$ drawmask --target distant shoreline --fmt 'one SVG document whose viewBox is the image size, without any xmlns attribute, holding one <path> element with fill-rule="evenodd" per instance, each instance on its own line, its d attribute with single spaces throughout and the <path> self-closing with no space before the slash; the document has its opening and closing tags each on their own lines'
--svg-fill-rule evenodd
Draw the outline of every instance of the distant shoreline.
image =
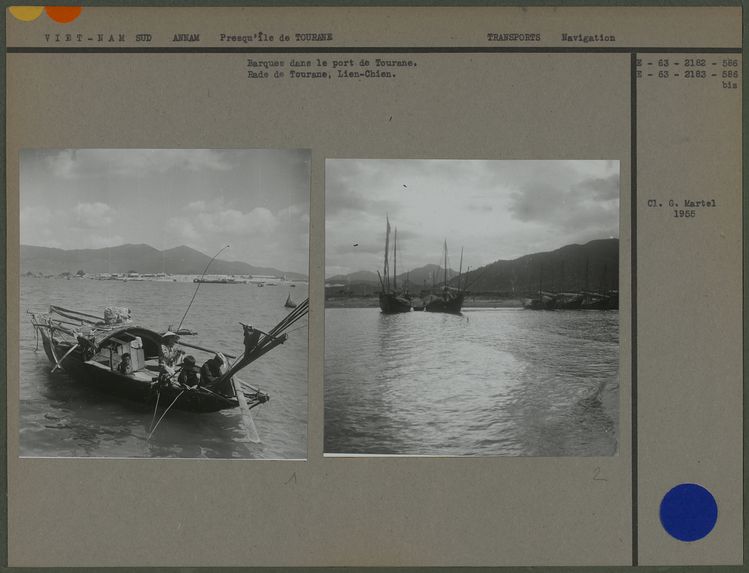
<svg viewBox="0 0 749 573">
<path fill-rule="evenodd" d="M 513 298 L 482 296 L 467 296 L 463 304 L 463 308 L 522 308 L 522 298 Z M 375 308 L 379 307 L 379 299 L 376 297 L 332 297 L 325 300 L 325 308 Z"/>
</svg>

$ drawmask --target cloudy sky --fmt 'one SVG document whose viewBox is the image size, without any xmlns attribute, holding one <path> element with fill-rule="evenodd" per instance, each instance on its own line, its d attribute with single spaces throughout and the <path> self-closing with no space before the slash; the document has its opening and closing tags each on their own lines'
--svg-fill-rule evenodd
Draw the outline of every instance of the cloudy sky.
<svg viewBox="0 0 749 573">
<path fill-rule="evenodd" d="M 129 243 L 146 243 L 160 250 L 186 245 L 212 256 L 224 245 L 231 244 L 220 258 L 304 273 L 308 270 L 309 187 L 309 152 L 302 150 L 162 150 L 132 149 L 79 149 L 75 150 L 24 150 L 21 155 L 21 243 L 67 249 L 98 248 Z"/>
<path fill-rule="evenodd" d="M 326 277 L 363 270 L 374 271 L 382 268 L 387 213 L 393 228 L 398 227 L 398 268 L 404 270 L 441 262 L 443 240 L 448 242 L 449 266 L 458 270 L 461 246 L 464 250 L 463 269 L 478 267 L 500 259 L 512 259 L 529 253 L 554 249 L 568 244 L 619 236 L 619 161 L 498 161 L 330 159 L 326 161 Z"/>
</svg>

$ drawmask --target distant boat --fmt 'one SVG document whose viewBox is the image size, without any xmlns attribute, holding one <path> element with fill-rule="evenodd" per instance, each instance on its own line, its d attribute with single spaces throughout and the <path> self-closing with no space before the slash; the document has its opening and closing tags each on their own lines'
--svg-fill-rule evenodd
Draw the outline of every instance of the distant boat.
<svg viewBox="0 0 749 573">
<path fill-rule="evenodd" d="M 201 283 L 224 284 L 241 284 L 242 282 L 235 279 L 227 277 L 221 278 L 197 278 L 193 279 L 193 283 Z"/>
<path fill-rule="evenodd" d="M 581 308 L 584 298 L 582 293 L 576 293 L 564 292 L 556 294 L 555 304 L 556 308 L 564 310 L 576 310 Z"/>
<path fill-rule="evenodd" d="M 543 291 L 539 291 L 538 296 L 534 298 L 528 298 L 523 301 L 523 308 L 531 310 L 555 310 L 557 307 L 557 294 Z"/>
<path fill-rule="evenodd" d="M 285 303 L 284 306 L 288 308 L 296 308 L 297 304 L 297 303 L 292 300 L 290 293 L 289 294 Z"/>
<path fill-rule="evenodd" d="M 462 271 L 462 251 L 461 254 L 461 268 L 458 277 L 458 288 L 449 287 L 447 283 L 447 245 L 445 240 L 444 247 L 444 285 L 440 293 L 429 295 L 425 300 L 424 310 L 428 312 L 436 312 L 460 314 L 465 295 L 465 290 L 460 289 L 460 282 Z"/>
<path fill-rule="evenodd" d="M 410 300 L 397 290 L 397 228 L 394 235 L 393 258 L 393 281 L 391 286 L 388 255 L 389 257 L 389 244 L 390 228 L 389 219 L 386 217 L 386 232 L 385 251 L 383 271 L 383 276 L 380 276 L 381 290 L 379 297 L 380 308 L 383 313 L 391 314 L 408 312 L 412 309 Z"/>
</svg>

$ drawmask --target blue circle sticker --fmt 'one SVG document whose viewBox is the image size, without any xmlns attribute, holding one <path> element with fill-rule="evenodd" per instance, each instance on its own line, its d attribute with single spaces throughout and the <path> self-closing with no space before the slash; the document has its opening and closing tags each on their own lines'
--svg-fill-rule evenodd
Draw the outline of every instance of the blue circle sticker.
<svg viewBox="0 0 749 573">
<path fill-rule="evenodd" d="M 718 512 L 717 504 L 712 494 L 702 486 L 691 483 L 684 483 L 674 487 L 663 497 L 660 507 L 660 520 L 665 530 L 673 537 L 681 541 L 689 542 L 701 539 L 708 535 L 712 530 L 717 522 Z"/>
</svg>

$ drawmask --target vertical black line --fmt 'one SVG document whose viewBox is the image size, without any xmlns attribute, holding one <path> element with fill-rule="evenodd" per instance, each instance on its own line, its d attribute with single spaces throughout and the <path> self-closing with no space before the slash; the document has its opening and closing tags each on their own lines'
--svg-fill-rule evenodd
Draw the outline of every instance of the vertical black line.
<svg viewBox="0 0 749 573">
<path fill-rule="evenodd" d="M 630 207 L 631 226 L 630 230 L 631 260 L 630 264 L 631 284 L 631 423 L 631 464 L 632 476 L 631 481 L 632 503 L 632 566 L 638 566 L 638 469 L 637 394 L 638 350 L 637 341 L 637 190 L 637 59 L 637 53 L 632 52 L 631 57 L 630 82 L 631 86 L 630 119 L 630 164 L 631 168 L 630 179 L 631 198 Z"/>
</svg>

